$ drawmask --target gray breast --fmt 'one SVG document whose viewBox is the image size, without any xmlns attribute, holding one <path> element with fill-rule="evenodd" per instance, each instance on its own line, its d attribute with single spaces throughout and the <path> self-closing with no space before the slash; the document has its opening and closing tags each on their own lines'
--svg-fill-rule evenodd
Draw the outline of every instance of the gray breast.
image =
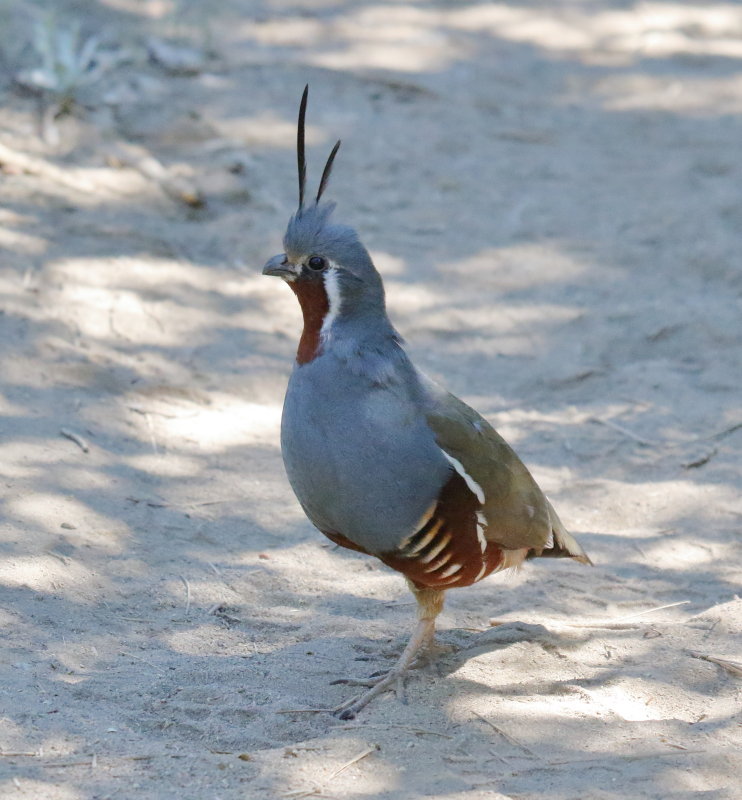
<svg viewBox="0 0 742 800">
<path fill-rule="evenodd" d="M 394 550 L 405 536 L 411 534 L 449 476 L 450 466 L 437 445 L 413 395 L 415 387 L 404 380 L 380 387 L 348 371 L 338 359 L 328 354 L 295 369 L 286 394 L 282 423 L 281 442 L 284 461 L 290 483 L 309 518 L 320 529 L 341 534 L 367 550 L 376 553 Z"/>
</svg>

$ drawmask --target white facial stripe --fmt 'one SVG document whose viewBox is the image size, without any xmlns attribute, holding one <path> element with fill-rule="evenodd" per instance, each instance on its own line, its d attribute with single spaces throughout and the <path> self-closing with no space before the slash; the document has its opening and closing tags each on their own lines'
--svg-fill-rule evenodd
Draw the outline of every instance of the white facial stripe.
<svg viewBox="0 0 742 800">
<path fill-rule="evenodd" d="M 332 261 L 328 261 L 329 265 L 323 276 L 323 279 L 329 307 L 320 331 L 320 336 L 323 337 L 329 333 L 332 325 L 340 312 L 342 301 L 338 275 L 338 268 Z"/>
<path fill-rule="evenodd" d="M 487 541 L 485 535 L 485 530 L 487 526 L 487 519 L 481 511 L 477 511 L 476 515 L 477 521 L 476 531 L 482 554 L 484 553 L 487 547 Z"/>
<path fill-rule="evenodd" d="M 463 466 L 458 460 L 454 458 L 444 450 L 442 450 L 444 455 L 452 465 L 456 471 L 464 480 L 469 488 L 475 495 L 482 506 L 485 501 L 485 494 L 480 485 L 468 474 Z"/>
</svg>

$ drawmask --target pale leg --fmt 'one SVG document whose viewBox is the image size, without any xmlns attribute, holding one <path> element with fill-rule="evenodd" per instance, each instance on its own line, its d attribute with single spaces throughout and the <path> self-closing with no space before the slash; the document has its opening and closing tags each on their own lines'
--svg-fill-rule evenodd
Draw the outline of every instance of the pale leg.
<svg viewBox="0 0 742 800">
<path fill-rule="evenodd" d="M 394 667 L 367 691 L 352 698 L 336 708 L 333 713 L 341 719 L 351 719 L 372 700 L 400 681 L 418 654 L 433 642 L 435 630 L 435 620 L 443 607 L 444 591 L 429 589 L 418 589 L 410 585 L 416 599 L 418 619 L 417 625 L 406 647 Z"/>
</svg>

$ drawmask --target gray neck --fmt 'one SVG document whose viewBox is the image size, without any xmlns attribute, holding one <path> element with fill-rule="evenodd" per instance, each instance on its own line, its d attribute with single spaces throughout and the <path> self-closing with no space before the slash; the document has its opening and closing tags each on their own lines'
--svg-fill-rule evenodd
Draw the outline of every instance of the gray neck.
<svg viewBox="0 0 742 800">
<path fill-rule="evenodd" d="M 362 313 L 358 310 L 348 315 L 340 314 L 323 336 L 323 353 L 336 357 L 345 363 L 352 372 L 360 377 L 364 377 L 379 385 L 387 385 L 398 380 L 400 371 L 407 362 L 407 357 L 401 345 L 401 338 L 392 325 L 383 308 L 366 308 Z"/>
</svg>

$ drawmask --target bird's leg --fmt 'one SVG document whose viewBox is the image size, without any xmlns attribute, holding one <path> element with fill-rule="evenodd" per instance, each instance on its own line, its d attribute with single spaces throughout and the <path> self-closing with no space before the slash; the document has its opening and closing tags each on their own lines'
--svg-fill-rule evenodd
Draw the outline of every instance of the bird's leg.
<svg viewBox="0 0 742 800">
<path fill-rule="evenodd" d="M 333 713 L 341 719 L 351 719 L 374 698 L 383 693 L 395 684 L 399 683 L 419 652 L 429 646 L 433 641 L 435 630 L 435 620 L 443 608 L 444 591 L 432 589 L 419 589 L 410 583 L 410 587 L 414 593 L 417 604 L 418 621 L 414 632 L 396 664 L 390 671 L 380 678 L 365 692 L 355 696 L 336 708 Z"/>
</svg>

